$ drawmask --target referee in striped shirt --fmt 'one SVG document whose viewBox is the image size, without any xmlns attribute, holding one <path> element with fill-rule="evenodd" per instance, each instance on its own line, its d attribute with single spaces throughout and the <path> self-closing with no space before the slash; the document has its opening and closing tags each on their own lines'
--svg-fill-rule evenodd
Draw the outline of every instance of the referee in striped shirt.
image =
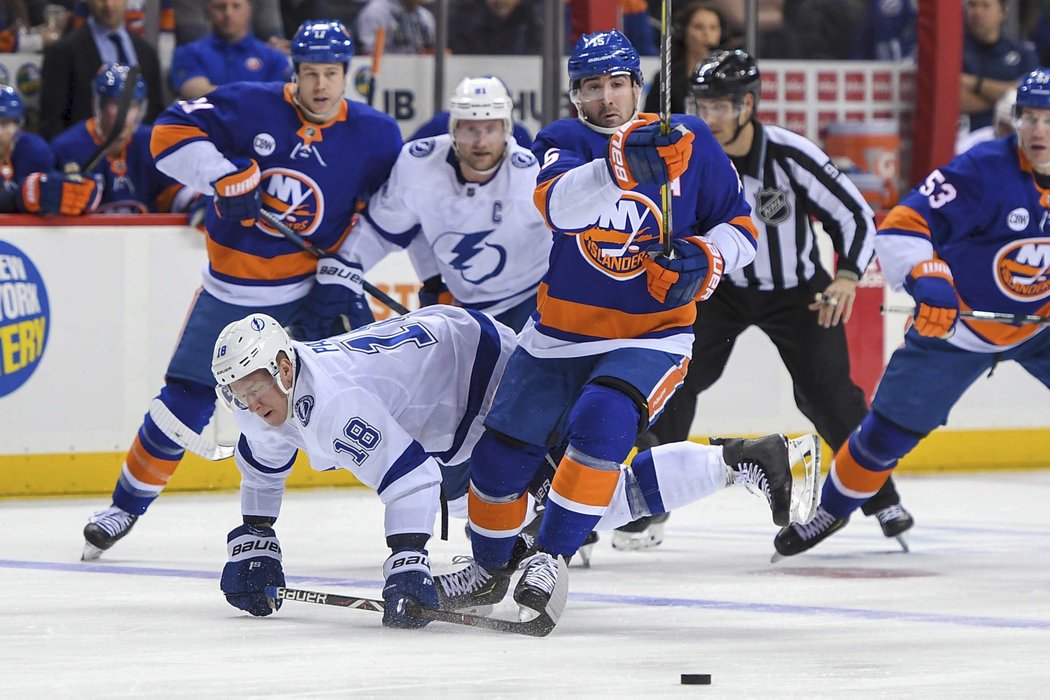
<svg viewBox="0 0 1050 700">
<path fill-rule="evenodd" d="M 752 57 L 744 51 L 713 51 L 695 69 L 686 108 L 704 119 L 733 162 L 740 175 L 759 235 L 757 256 L 753 263 L 726 276 L 708 301 L 698 304 L 693 355 L 684 387 L 674 395 L 652 432 L 659 443 L 687 440 L 698 394 L 714 384 L 723 372 L 737 337 L 751 325 L 760 328 L 775 344 L 791 376 L 797 405 L 835 452 L 868 412 L 864 394 L 852 381 L 844 325 L 851 315 L 858 280 L 874 256 L 875 216 L 857 189 L 820 148 L 804 137 L 779 127 L 760 123 L 755 117 L 760 91 L 760 73 Z M 891 479 L 886 486 L 863 506 L 865 515 L 877 515 L 885 536 L 897 537 L 912 526 L 913 519 L 903 507 Z M 839 265 L 833 280 L 821 264 L 810 216 L 820 220 L 833 242 Z"/>
</svg>

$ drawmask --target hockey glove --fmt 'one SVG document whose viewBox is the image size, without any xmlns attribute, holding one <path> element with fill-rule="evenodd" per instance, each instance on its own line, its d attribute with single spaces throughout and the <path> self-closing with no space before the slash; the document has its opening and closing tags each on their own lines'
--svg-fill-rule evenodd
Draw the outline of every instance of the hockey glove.
<svg viewBox="0 0 1050 700">
<path fill-rule="evenodd" d="M 266 616 L 280 608 L 282 601 L 267 598 L 264 591 L 267 586 L 285 587 L 285 579 L 281 563 L 282 559 L 280 545 L 272 527 L 252 525 L 242 525 L 230 532 L 227 537 L 228 559 L 221 576 L 220 587 L 230 604 L 255 616 Z"/>
<path fill-rule="evenodd" d="M 21 191 L 23 211 L 36 214 L 60 214 L 74 216 L 93 213 L 101 202 L 103 187 L 101 178 L 84 177 L 57 171 L 47 172 L 36 172 L 29 174 L 23 182 Z"/>
<path fill-rule="evenodd" d="M 440 275 L 436 275 L 424 281 L 418 295 L 421 308 L 438 304 L 453 305 L 454 299 L 446 284 L 443 281 Z"/>
<path fill-rule="evenodd" d="M 945 261 L 933 259 L 921 262 L 915 266 L 905 279 L 904 288 L 915 299 L 914 327 L 919 334 L 926 337 L 946 338 L 952 335 L 958 318 L 959 304 L 950 269 Z"/>
<path fill-rule="evenodd" d="M 638 118 L 623 125 L 610 137 L 608 155 L 606 161 L 614 180 L 621 189 L 630 190 L 641 184 L 663 185 L 679 177 L 686 169 L 692 153 L 694 134 L 681 124 L 666 135 L 661 135 L 656 115 L 650 114 L 640 114 Z"/>
<path fill-rule="evenodd" d="M 385 603 L 383 621 L 383 626 L 399 628 L 420 628 L 426 626 L 430 621 L 412 616 L 408 611 L 409 605 L 435 609 L 439 607 L 438 596 L 430 569 L 429 557 L 426 550 L 402 550 L 393 553 L 384 564 L 385 584 L 382 595 Z"/>
<path fill-rule="evenodd" d="M 261 173 L 257 162 L 252 159 L 237 159 L 232 162 L 238 169 L 221 177 L 211 183 L 214 190 L 214 208 L 220 218 L 239 221 L 242 226 L 249 227 L 255 224 L 261 209 Z"/>
<path fill-rule="evenodd" d="M 647 249 L 648 256 L 643 259 L 646 270 L 648 292 L 657 300 L 673 308 L 684 305 L 692 301 L 703 301 L 709 298 L 722 278 L 724 265 L 721 254 L 713 244 L 698 237 L 692 237 L 685 239 L 675 239 L 672 243 L 674 258 L 664 256 L 662 245 L 657 244 Z"/>
<path fill-rule="evenodd" d="M 290 334 L 298 340 L 311 341 L 338 335 L 371 323 L 375 320 L 370 307 L 363 294 L 361 271 L 361 266 L 356 264 L 346 264 L 334 257 L 327 256 L 318 260 L 314 286 L 296 311 L 289 329 Z"/>
</svg>

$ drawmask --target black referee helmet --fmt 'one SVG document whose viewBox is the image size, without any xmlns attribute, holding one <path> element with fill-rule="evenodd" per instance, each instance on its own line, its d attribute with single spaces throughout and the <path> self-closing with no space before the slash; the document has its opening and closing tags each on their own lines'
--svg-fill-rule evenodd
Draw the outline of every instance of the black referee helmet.
<svg viewBox="0 0 1050 700">
<path fill-rule="evenodd" d="M 752 94 L 754 102 L 752 116 L 757 111 L 760 89 L 760 74 L 755 61 L 747 52 L 738 49 L 732 51 L 718 50 L 711 53 L 697 64 L 691 79 L 691 94 L 696 99 L 710 99 L 731 96 L 738 109 L 742 104 L 743 96 L 748 93 Z"/>
</svg>

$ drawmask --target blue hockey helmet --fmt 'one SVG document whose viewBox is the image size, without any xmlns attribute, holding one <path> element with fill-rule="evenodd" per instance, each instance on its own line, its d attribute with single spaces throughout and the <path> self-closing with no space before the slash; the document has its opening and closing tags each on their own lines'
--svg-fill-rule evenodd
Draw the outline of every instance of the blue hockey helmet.
<svg viewBox="0 0 1050 700">
<path fill-rule="evenodd" d="M 354 52 L 353 40 L 342 22 L 335 20 L 308 20 L 300 26 L 291 42 L 291 58 L 296 68 L 302 62 L 319 63 L 342 63 L 347 70 Z"/>
<path fill-rule="evenodd" d="M 93 87 L 95 95 L 99 100 L 110 99 L 119 99 L 128 80 L 131 67 L 118 63 L 110 63 L 101 66 L 93 81 Z M 140 73 L 137 77 L 133 95 L 134 101 L 144 101 L 147 97 L 146 85 Z"/>
<path fill-rule="evenodd" d="M 22 122 L 24 119 L 25 111 L 24 104 L 19 94 L 13 87 L 5 85 L 0 85 L 0 120 L 10 120 Z"/>
<path fill-rule="evenodd" d="M 1022 77 L 1016 91 L 1016 98 L 1014 110 L 1015 115 L 1019 117 L 1023 108 L 1027 107 L 1037 109 L 1050 109 L 1050 68 L 1040 67 Z"/>
<path fill-rule="evenodd" d="M 583 35 L 578 41 L 568 62 L 568 70 L 571 88 L 576 88 L 581 80 L 588 77 L 603 75 L 629 74 L 639 86 L 643 84 L 639 54 L 625 35 L 616 29 L 608 31 Z"/>
</svg>

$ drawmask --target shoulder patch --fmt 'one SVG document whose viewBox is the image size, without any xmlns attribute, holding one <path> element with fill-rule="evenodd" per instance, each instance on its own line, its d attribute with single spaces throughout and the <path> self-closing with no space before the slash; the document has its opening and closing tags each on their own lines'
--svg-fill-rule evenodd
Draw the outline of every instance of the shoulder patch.
<svg viewBox="0 0 1050 700">
<path fill-rule="evenodd" d="M 315 401 L 313 395 L 304 395 L 296 401 L 294 408 L 295 415 L 305 428 L 310 420 Z"/>
<path fill-rule="evenodd" d="M 533 154 L 526 152 L 515 151 L 511 156 L 511 162 L 513 166 L 524 169 L 535 165 L 537 161 Z"/>
<path fill-rule="evenodd" d="M 411 142 L 409 149 L 409 153 L 413 156 L 420 158 L 427 156 L 432 152 L 435 146 L 435 141 L 432 137 Z"/>
</svg>

